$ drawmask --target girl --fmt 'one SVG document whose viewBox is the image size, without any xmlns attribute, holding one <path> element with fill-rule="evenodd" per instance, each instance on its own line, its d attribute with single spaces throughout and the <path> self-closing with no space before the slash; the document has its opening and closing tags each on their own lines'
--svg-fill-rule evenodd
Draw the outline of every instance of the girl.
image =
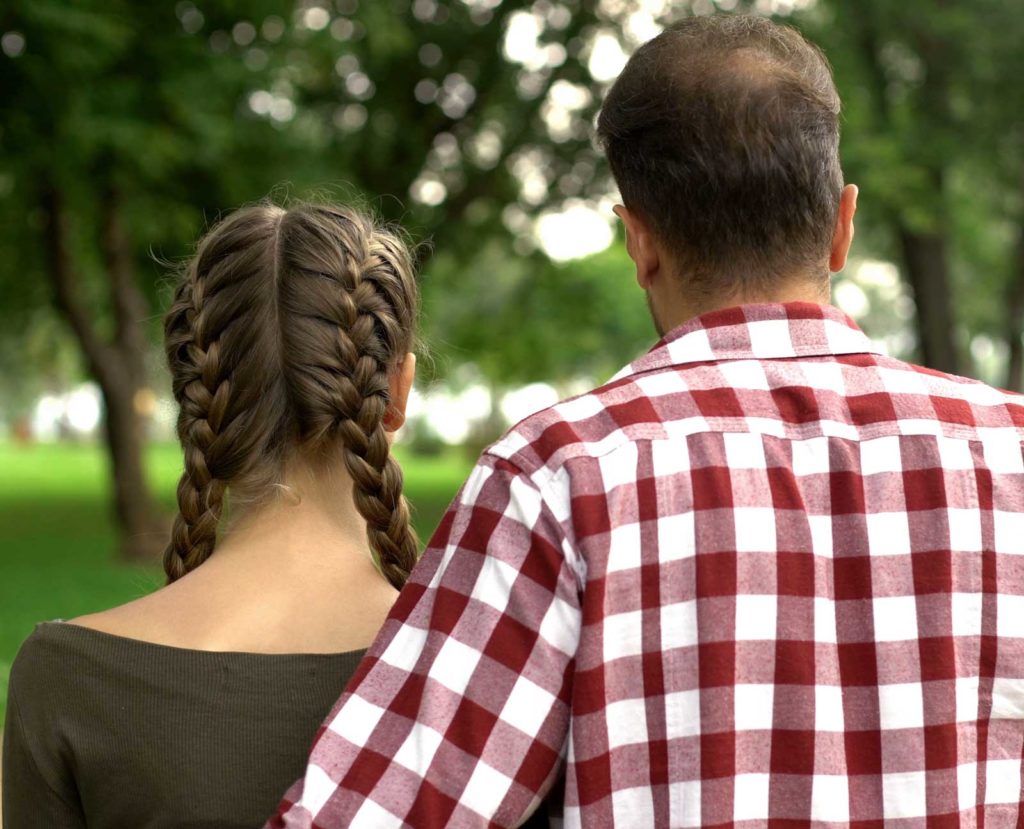
<svg viewBox="0 0 1024 829">
<path fill-rule="evenodd" d="M 135 602 L 65 623 L 42 623 L 24 644 L 11 672 L 3 760 L 4 818 L 12 829 L 76 827 L 248 827 L 261 824 L 290 784 L 303 772 L 309 743 L 382 623 L 418 554 L 398 467 L 389 452 L 391 434 L 401 425 L 414 371 L 413 342 L 418 299 L 409 253 L 399 237 L 352 210 L 340 207 L 260 205 L 236 211 L 207 234 L 181 279 L 165 321 L 165 347 L 180 411 L 178 430 L 186 465 L 177 490 L 179 509 L 164 560 L 168 586 Z M 228 499 L 232 519 L 225 530 L 221 519 Z"/>
</svg>

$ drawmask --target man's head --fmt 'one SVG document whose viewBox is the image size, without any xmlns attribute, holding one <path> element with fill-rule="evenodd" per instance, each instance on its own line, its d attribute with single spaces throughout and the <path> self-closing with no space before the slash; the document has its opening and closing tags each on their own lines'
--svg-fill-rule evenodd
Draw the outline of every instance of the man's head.
<svg viewBox="0 0 1024 829">
<path fill-rule="evenodd" d="M 699 308 L 731 297 L 768 299 L 795 282 L 816 283 L 826 297 L 829 271 L 842 269 L 850 239 L 840 239 L 841 257 L 834 248 L 844 217 L 852 220 L 856 191 L 844 192 L 838 152 L 840 103 L 826 58 L 793 29 L 753 16 L 693 17 L 671 27 L 636 51 L 605 99 L 598 121 L 598 133 L 626 207 L 618 211 L 635 235 L 646 232 L 662 257 L 661 267 L 679 277 L 693 307 Z"/>
</svg>

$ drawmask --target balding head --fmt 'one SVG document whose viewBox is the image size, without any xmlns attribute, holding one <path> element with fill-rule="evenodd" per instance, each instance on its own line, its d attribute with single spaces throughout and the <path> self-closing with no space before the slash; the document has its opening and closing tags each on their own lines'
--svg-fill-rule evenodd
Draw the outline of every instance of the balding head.
<svg viewBox="0 0 1024 829">
<path fill-rule="evenodd" d="M 692 17 L 665 31 L 636 51 L 603 102 L 597 130 L 626 207 L 644 219 L 671 254 L 689 289 L 712 295 L 770 292 L 774 284 L 800 276 L 828 279 L 828 258 L 842 187 L 838 153 L 840 103 L 824 55 L 793 29 L 753 16 Z"/>
</svg>

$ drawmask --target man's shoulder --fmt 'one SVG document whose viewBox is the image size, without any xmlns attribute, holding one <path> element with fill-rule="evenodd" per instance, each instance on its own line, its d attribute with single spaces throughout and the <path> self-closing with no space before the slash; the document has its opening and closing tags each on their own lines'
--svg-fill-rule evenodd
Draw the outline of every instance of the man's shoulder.
<svg viewBox="0 0 1024 829">
<path fill-rule="evenodd" d="M 574 458 L 603 456 L 630 442 L 643 437 L 655 437 L 663 432 L 663 425 L 656 411 L 651 407 L 648 396 L 649 391 L 636 382 L 637 377 L 627 376 L 612 381 L 576 396 L 568 398 L 528 416 L 512 427 L 497 441 L 485 450 L 486 454 L 506 460 L 528 475 L 543 471 L 554 472 Z"/>
<path fill-rule="evenodd" d="M 714 407 L 715 387 L 728 388 L 719 363 L 679 366 L 664 366 L 651 371 L 625 374 L 587 392 L 559 402 L 520 421 L 485 451 L 493 457 L 504 459 L 528 475 L 553 473 L 575 458 L 599 458 L 637 440 L 663 438 L 689 422 L 695 428 L 713 429 L 706 416 Z M 859 377 L 844 389 L 829 389 L 855 398 L 872 389 L 898 401 L 890 414 L 897 420 L 932 420 L 959 434 L 967 430 L 1005 429 L 1017 433 L 1024 441 L 1024 394 L 1001 389 L 978 380 L 951 374 L 880 355 L 853 355 L 837 359 L 859 374 L 866 369 L 872 378 Z M 749 397 L 750 412 L 785 418 L 766 401 L 771 411 L 758 412 L 762 402 L 756 390 L 732 389 Z M 787 371 L 774 380 L 788 383 L 792 379 Z M 730 429 L 739 428 L 735 418 L 730 418 Z M 847 414 L 857 420 L 857 406 Z M 680 422 L 670 424 L 669 416 Z M 662 403 L 671 397 L 671 406 Z"/>
<path fill-rule="evenodd" d="M 950 373 L 909 362 L 894 359 L 892 362 L 924 378 L 931 383 L 963 389 L 966 394 L 981 394 L 985 400 L 1000 400 L 1008 404 L 1018 406 L 1024 405 L 1024 393 L 1001 388 L 976 378 Z"/>
<path fill-rule="evenodd" d="M 977 379 L 954 374 L 891 358 L 882 358 L 877 362 L 880 372 L 895 373 L 886 379 L 886 388 L 895 396 L 915 397 L 925 399 L 939 421 L 981 428 L 997 428 L 1016 429 L 1024 439 L 1024 394 L 999 388 Z"/>
</svg>

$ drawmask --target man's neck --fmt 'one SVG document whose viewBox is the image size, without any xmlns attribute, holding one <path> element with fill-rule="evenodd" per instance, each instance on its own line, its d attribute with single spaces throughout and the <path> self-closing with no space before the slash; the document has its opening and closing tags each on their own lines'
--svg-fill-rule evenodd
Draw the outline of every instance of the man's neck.
<svg viewBox="0 0 1024 829">
<path fill-rule="evenodd" d="M 831 304 L 831 283 L 801 279 L 789 281 L 764 292 L 752 291 L 741 291 L 710 298 L 693 298 L 673 289 L 667 296 L 661 296 L 653 289 L 647 294 L 651 312 L 660 337 L 694 318 L 717 310 L 741 305 L 804 302 L 820 304 Z"/>
</svg>

